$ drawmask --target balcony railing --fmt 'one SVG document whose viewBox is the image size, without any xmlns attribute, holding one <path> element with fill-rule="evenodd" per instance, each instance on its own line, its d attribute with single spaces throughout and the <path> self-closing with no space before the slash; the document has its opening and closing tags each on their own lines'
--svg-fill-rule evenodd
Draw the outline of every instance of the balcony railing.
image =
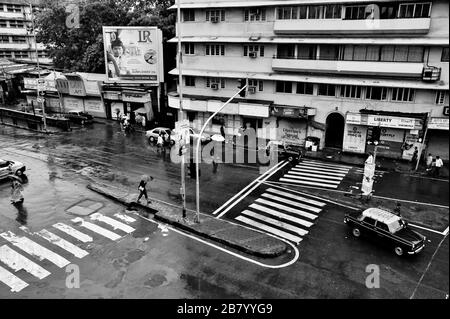
<svg viewBox="0 0 450 319">
<path fill-rule="evenodd" d="M 322 57 L 316 58 L 318 57 L 298 56 L 274 55 L 273 55 L 273 59 L 280 59 L 301 60 L 308 60 L 315 61 L 313 60 L 319 61 L 323 60 L 324 61 L 335 61 L 356 62 L 381 62 L 390 63 L 388 62 L 395 63 L 423 63 L 423 61 L 396 61 L 388 60 L 376 59 L 378 60 L 370 59 L 361 59 L 353 60 L 343 59 L 332 57 Z"/>
</svg>

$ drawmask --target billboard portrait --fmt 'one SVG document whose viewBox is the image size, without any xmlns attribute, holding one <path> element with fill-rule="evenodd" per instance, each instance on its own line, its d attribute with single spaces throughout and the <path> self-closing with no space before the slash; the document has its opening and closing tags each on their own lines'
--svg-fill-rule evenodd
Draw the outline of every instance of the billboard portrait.
<svg viewBox="0 0 450 319">
<path fill-rule="evenodd" d="M 103 27 L 103 34 L 105 54 L 106 72 L 109 81 L 116 82 L 128 82 L 139 81 L 142 83 L 150 83 L 157 84 L 164 82 L 163 71 L 162 32 L 156 27 Z"/>
</svg>

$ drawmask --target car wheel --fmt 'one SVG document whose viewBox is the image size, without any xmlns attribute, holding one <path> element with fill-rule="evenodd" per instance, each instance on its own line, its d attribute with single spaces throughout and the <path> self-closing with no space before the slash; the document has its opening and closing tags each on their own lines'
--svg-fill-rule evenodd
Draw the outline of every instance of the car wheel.
<svg viewBox="0 0 450 319">
<path fill-rule="evenodd" d="M 291 156 L 289 156 L 288 159 L 289 162 L 291 162 L 295 159 Z"/>
<path fill-rule="evenodd" d="M 175 145 L 175 141 L 173 140 L 171 140 L 170 143 L 171 146 Z"/>
<path fill-rule="evenodd" d="M 155 142 L 155 139 L 152 135 L 149 139 L 150 142 L 153 143 Z"/>
<path fill-rule="evenodd" d="M 81 122 L 82 127 L 83 126 L 85 125 L 85 121 L 83 119 Z"/>
<path fill-rule="evenodd" d="M 354 228 L 352 232 L 353 236 L 357 238 L 359 238 L 361 235 L 361 233 L 359 229 L 358 228 Z"/>
<path fill-rule="evenodd" d="M 395 248 L 394 250 L 396 255 L 398 256 L 402 256 L 404 252 L 402 248 L 400 247 L 395 247 Z"/>
</svg>

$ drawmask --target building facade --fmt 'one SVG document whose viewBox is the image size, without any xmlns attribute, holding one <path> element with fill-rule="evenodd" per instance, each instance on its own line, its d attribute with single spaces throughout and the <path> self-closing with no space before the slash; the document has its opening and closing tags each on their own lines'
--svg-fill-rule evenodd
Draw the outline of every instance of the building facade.
<svg viewBox="0 0 450 319">
<path fill-rule="evenodd" d="M 250 84 L 246 95 L 235 99 L 209 127 L 209 131 L 218 132 L 223 124 L 228 134 L 237 134 L 240 127 L 248 123 L 256 129 L 260 138 L 287 140 L 304 144 L 308 137 L 320 138 L 319 148 L 336 148 L 347 152 L 364 153 L 374 148 L 368 142 L 379 141 L 378 153 L 387 157 L 409 159 L 415 147 L 425 141 L 426 145 L 448 160 L 448 86 L 449 78 L 448 1 L 424 1 L 294 0 L 279 1 L 267 0 L 250 1 L 220 0 L 181 0 L 182 75 L 183 106 L 193 127 L 200 128 L 204 122 L 221 104 L 238 91 L 243 82 Z M 169 107 L 179 108 L 179 97 L 175 91 L 169 94 Z M 179 75 L 176 68 L 170 74 Z"/>
<path fill-rule="evenodd" d="M 0 58 L 4 58 L 36 63 L 36 45 L 35 38 L 31 29 L 33 13 L 30 7 L 31 3 L 33 10 L 39 10 L 39 0 L 0 0 Z M 37 52 L 40 62 L 44 64 L 50 64 L 52 60 L 48 58 L 46 48 L 39 42 L 37 45 Z"/>
</svg>

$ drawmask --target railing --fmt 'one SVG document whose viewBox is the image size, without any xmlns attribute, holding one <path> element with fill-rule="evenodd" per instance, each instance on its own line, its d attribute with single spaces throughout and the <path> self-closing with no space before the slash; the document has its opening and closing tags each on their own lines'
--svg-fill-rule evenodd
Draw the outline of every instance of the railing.
<svg viewBox="0 0 450 319">
<path fill-rule="evenodd" d="M 394 63 L 423 63 L 423 61 L 390 61 L 378 59 L 376 60 L 367 59 L 351 60 L 339 58 L 316 57 L 296 56 L 298 57 L 293 56 L 275 55 L 273 55 L 273 59 L 281 59 L 302 60 L 309 60 L 314 61 L 312 60 L 335 61 L 356 62 L 373 62 Z"/>
</svg>

